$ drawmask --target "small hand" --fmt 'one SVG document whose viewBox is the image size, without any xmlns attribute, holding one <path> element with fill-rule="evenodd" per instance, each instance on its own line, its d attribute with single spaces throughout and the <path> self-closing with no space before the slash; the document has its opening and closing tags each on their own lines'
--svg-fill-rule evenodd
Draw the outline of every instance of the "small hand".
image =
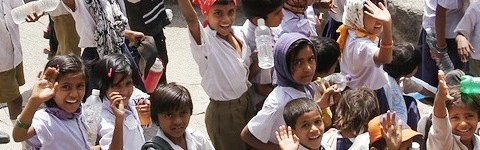
<svg viewBox="0 0 480 150">
<path fill-rule="evenodd" d="M 385 119 L 380 122 L 381 126 L 382 135 L 386 142 L 388 149 L 390 149 L 394 150 L 399 149 L 400 146 L 402 141 L 402 121 L 400 120 L 399 119 L 397 123 L 395 120 L 396 114 L 395 112 L 391 113 L 390 111 L 387 111 Z"/>
<path fill-rule="evenodd" d="M 298 137 L 294 134 L 293 135 L 292 130 L 290 126 L 288 126 L 288 128 L 283 125 L 279 127 L 279 129 L 275 132 L 276 136 L 276 137 L 279 143 L 280 149 L 285 150 L 296 150 L 298 149 L 300 144 L 299 141 Z"/>
<path fill-rule="evenodd" d="M 418 92 L 422 91 L 424 87 L 420 84 L 416 82 L 415 81 L 408 77 L 401 77 L 399 81 L 400 89 L 405 93 L 411 93 Z"/>
<path fill-rule="evenodd" d="M 149 115 L 150 113 L 150 101 L 148 100 L 146 100 L 142 103 L 144 104 L 140 104 L 136 105 L 136 110 L 137 108 L 138 113 L 146 115 Z"/>
<path fill-rule="evenodd" d="M 456 39 L 457 43 L 457 47 L 459 56 L 460 56 L 462 62 L 467 62 L 468 60 L 471 56 L 471 54 L 475 52 L 473 47 L 469 41 L 462 35 L 457 35 Z"/>
<path fill-rule="evenodd" d="M 436 95 L 435 96 L 435 100 L 433 101 L 443 102 L 445 103 L 454 99 L 449 93 L 447 84 L 446 84 L 444 71 L 440 70 L 438 72 L 438 79 L 439 81 L 438 86 L 438 90 Z"/>
<path fill-rule="evenodd" d="M 320 99 L 316 101 L 318 102 L 317 103 L 322 109 L 325 108 L 330 107 L 332 105 L 336 103 L 337 102 L 330 102 L 331 97 L 333 97 L 341 93 L 340 89 L 339 89 L 335 83 L 334 85 L 330 86 L 323 91 L 323 93 Z"/>
<path fill-rule="evenodd" d="M 35 99 L 39 100 L 39 104 L 49 100 L 50 99 L 54 96 L 58 82 L 56 82 L 57 75 L 59 74 L 59 70 L 58 69 L 51 67 L 46 68 L 44 72 L 45 73 L 39 72 L 38 77 L 38 81 L 36 81 L 34 86 L 32 90 L 32 96 L 31 94 L 32 99 Z"/>
<path fill-rule="evenodd" d="M 46 14 L 44 12 L 39 15 L 38 16 L 36 12 L 34 12 L 33 15 L 33 17 L 29 15 L 27 15 L 26 22 L 35 22 L 39 20 L 39 18 L 40 18 Z"/>
<path fill-rule="evenodd" d="M 113 99 L 110 106 L 116 118 L 124 120 L 123 119 L 125 113 L 124 102 L 124 100 L 122 98 L 117 98 Z"/>
<path fill-rule="evenodd" d="M 364 5 L 367 10 L 363 12 L 365 13 L 365 14 L 370 16 L 377 20 L 381 21 L 383 23 L 391 23 L 391 15 L 388 10 L 383 4 L 384 3 L 379 3 L 379 4 L 378 8 L 377 5 L 373 4 L 371 1 L 367 0 L 365 5 L 364 3 Z"/>
</svg>

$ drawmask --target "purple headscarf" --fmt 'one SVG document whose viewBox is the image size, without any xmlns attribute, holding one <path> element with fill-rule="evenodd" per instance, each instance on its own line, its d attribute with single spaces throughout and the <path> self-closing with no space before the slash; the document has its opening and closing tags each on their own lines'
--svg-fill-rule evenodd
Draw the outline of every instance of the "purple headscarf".
<svg viewBox="0 0 480 150">
<path fill-rule="evenodd" d="M 295 42 L 298 40 L 303 39 L 310 41 L 305 35 L 298 33 L 283 33 L 280 38 L 276 41 L 274 49 L 274 64 L 276 78 L 274 82 L 275 83 L 280 86 L 287 87 L 295 87 L 301 85 L 297 83 L 296 83 L 291 74 L 288 67 L 287 63 L 287 56 L 286 56 L 289 51 L 289 47 Z"/>
</svg>

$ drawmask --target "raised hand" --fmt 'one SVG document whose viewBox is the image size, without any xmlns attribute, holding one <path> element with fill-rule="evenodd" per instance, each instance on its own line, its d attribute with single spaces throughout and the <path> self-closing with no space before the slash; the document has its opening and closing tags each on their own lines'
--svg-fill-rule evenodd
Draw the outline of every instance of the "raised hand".
<svg viewBox="0 0 480 150">
<path fill-rule="evenodd" d="M 364 5 L 367 10 L 363 12 L 365 13 L 365 14 L 370 16 L 377 20 L 381 21 L 383 23 L 387 23 L 391 22 L 391 15 L 388 10 L 383 4 L 384 3 L 379 3 L 379 4 L 378 8 L 377 5 L 373 4 L 371 1 L 367 0 L 365 5 L 364 3 Z"/>
<path fill-rule="evenodd" d="M 285 125 L 281 125 L 278 130 L 275 132 L 277 140 L 281 150 L 296 150 L 298 149 L 300 144 L 299 141 L 298 137 L 292 133 L 292 130 L 290 126 L 286 127 Z"/>
<path fill-rule="evenodd" d="M 27 18 L 24 20 L 27 22 L 34 22 L 38 21 L 41 17 L 45 15 L 46 13 L 44 12 L 39 15 L 38 16 L 36 12 L 35 11 L 31 17 L 31 15 L 27 15 Z"/>
<path fill-rule="evenodd" d="M 124 115 L 125 111 L 125 107 L 124 100 L 125 102 L 125 97 L 124 97 L 118 92 L 113 92 L 109 94 L 109 98 L 111 102 L 111 106 L 110 106 L 116 118 L 123 120 Z"/>
<path fill-rule="evenodd" d="M 387 146 L 389 150 L 395 150 L 399 149 L 400 146 L 402 141 L 401 142 L 402 134 L 402 121 L 400 120 L 399 119 L 397 123 L 395 120 L 396 116 L 396 113 L 395 112 L 391 113 L 392 112 L 388 111 L 387 110 L 386 117 L 380 122 L 381 126 L 382 135 L 386 142 Z"/>
<path fill-rule="evenodd" d="M 50 99 L 54 96 L 56 88 L 58 84 L 58 82 L 56 82 L 57 75 L 59 74 L 59 70 L 55 68 L 51 67 L 48 67 L 43 73 L 39 71 L 38 77 L 38 81 L 36 81 L 32 90 L 32 93 L 31 98 L 39 103 L 42 103 L 49 100 Z"/>
</svg>

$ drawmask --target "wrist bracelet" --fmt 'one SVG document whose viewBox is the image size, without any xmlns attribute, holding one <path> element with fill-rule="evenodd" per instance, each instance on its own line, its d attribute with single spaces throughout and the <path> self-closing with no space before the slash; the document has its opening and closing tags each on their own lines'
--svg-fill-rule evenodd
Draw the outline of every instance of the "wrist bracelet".
<svg viewBox="0 0 480 150">
<path fill-rule="evenodd" d="M 381 48 L 388 49 L 393 48 L 393 44 L 387 44 L 389 45 L 385 44 L 381 44 L 380 47 Z"/>
<path fill-rule="evenodd" d="M 18 119 L 17 117 L 16 122 L 16 126 L 20 128 L 28 130 L 31 125 L 32 124 L 28 124 L 28 125 L 24 123 L 21 122 L 19 117 Z"/>
</svg>

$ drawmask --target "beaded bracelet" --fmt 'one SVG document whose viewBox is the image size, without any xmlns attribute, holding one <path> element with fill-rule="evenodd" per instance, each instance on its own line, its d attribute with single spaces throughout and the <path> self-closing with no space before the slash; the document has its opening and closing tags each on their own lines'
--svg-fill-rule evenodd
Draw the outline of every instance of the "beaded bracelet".
<svg viewBox="0 0 480 150">
<path fill-rule="evenodd" d="M 20 128 L 28 130 L 31 125 L 32 124 L 26 124 L 21 122 L 19 118 L 17 118 L 16 121 L 16 126 Z"/>
</svg>

